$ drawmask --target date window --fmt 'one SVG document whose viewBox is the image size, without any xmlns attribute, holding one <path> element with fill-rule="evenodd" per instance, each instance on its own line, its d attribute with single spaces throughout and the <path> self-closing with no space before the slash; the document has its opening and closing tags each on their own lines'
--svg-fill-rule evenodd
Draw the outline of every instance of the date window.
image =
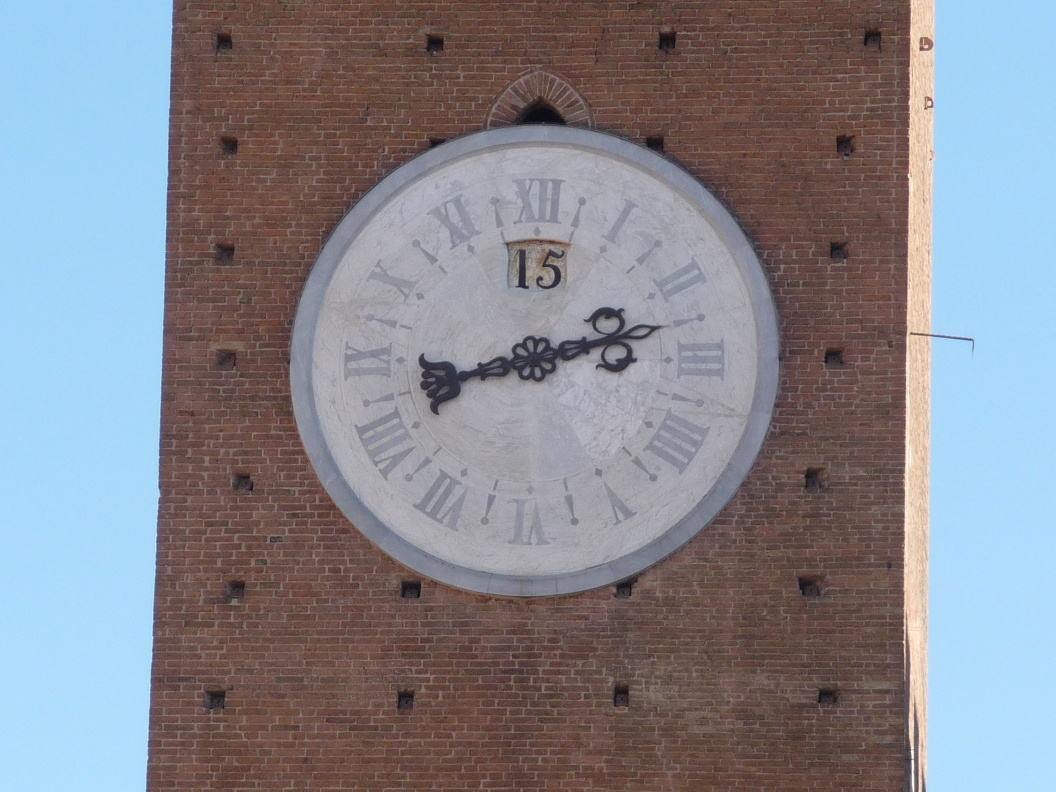
<svg viewBox="0 0 1056 792">
<path fill-rule="evenodd" d="M 513 288 L 546 290 L 565 287 L 568 279 L 568 243 L 542 240 L 507 242 L 509 258 L 508 273 L 508 287 Z"/>
</svg>

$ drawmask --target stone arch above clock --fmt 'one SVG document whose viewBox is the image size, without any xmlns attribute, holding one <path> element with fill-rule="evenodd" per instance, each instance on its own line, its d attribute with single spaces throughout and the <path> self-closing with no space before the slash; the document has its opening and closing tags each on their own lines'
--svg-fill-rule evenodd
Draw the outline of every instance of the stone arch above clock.
<svg viewBox="0 0 1056 792">
<path fill-rule="evenodd" d="M 521 117 L 525 110 L 534 105 L 543 105 L 551 108 L 563 118 L 566 124 L 591 128 L 595 127 L 594 116 L 583 95 L 565 80 L 545 70 L 535 70 L 515 80 L 503 90 L 489 109 L 485 122 L 485 128 L 496 128 L 512 125 Z"/>
</svg>

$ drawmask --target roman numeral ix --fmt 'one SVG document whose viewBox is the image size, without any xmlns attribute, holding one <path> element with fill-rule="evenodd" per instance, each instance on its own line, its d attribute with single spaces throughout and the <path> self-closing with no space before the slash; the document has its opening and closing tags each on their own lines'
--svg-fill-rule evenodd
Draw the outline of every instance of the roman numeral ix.
<svg viewBox="0 0 1056 792">
<path fill-rule="evenodd" d="M 345 379 L 354 376 L 382 375 L 387 376 L 391 374 L 391 344 L 377 349 L 363 350 L 358 349 L 347 342 L 344 357 L 344 367 Z"/>
</svg>

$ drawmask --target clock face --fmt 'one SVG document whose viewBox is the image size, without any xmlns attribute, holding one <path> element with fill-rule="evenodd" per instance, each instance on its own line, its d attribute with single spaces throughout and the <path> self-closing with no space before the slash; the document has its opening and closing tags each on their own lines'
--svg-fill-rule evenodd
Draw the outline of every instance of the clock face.
<svg viewBox="0 0 1056 792">
<path fill-rule="evenodd" d="M 628 577 L 670 554 L 700 531 L 726 503 L 749 472 L 769 425 L 777 384 L 777 329 L 772 300 L 757 258 L 735 221 L 697 181 L 661 156 L 614 136 L 566 127 L 522 126 L 473 134 L 431 150 L 392 173 L 355 205 L 326 244 L 305 286 L 294 328 L 291 369 L 295 414 L 309 456 L 330 496 L 357 528 L 391 556 L 435 579 L 469 590 L 516 596 L 552 595 L 584 590 Z"/>
</svg>

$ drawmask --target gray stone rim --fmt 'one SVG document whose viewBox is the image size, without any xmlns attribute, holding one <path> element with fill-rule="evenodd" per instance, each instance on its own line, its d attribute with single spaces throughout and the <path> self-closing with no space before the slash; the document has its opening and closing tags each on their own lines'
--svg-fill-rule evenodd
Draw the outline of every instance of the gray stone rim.
<svg viewBox="0 0 1056 792">
<path fill-rule="evenodd" d="M 323 486 L 340 510 L 362 534 L 395 560 L 439 582 L 478 593 L 518 597 L 555 596 L 580 592 L 627 579 L 665 559 L 704 529 L 726 505 L 745 480 L 764 443 L 771 420 L 779 380 L 777 311 L 762 266 L 749 240 L 727 209 L 693 176 L 664 157 L 637 144 L 607 133 L 564 126 L 526 125 L 477 132 L 433 148 L 395 170 L 362 196 L 342 219 L 327 240 L 308 277 L 301 296 L 292 332 L 290 362 L 291 391 L 296 422 L 307 454 Z M 426 553 L 391 530 L 364 505 L 341 474 L 321 430 L 311 382 L 311 358 L 317 321 L 327 288 L 346 250 L 378 209 L 409 185 L 433 170 L 490 149 L 540 143 L 588 149 L 618 158 L 676 189 L 699 207 L 725 242 L 749 287 L 759 342 L 756 387 L 746 427 L 730 461 L 714 485 L 685 517 L 648 545 L 612 561 L 572 573 L 536 577 L 493 574 L 453 564 Z"/>
</svg>

